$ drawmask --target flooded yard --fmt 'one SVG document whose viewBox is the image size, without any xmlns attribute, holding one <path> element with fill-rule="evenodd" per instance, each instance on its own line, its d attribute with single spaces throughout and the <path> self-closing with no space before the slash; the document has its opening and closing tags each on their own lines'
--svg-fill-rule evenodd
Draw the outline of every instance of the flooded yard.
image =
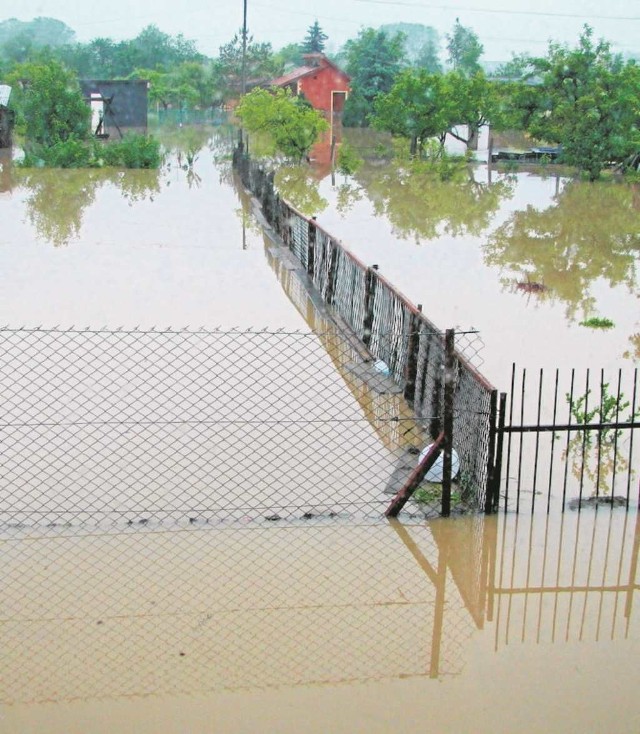
<svg viewBox="0 0 640 734">
<path fill-rule="evenodd" d="M 636 605 L 638 536 L 637 518 L 621 513 L 601 512 L 552 518 L 462 518 L 415 525 L 314 523 L 156 532 L 148 530 L 3 543 L 2 662 L 0 730 L 12 733 L 163 732 L 424 732 L 425 722 L 441 732 L 639 731 L 640 711 L 635 694 L 640 637 Z"/>
<path fill-rule="evenodd" d="M 291 264 L 259 227 L 230 169 L 227 133 L 187 130 L 164 137 L 170 155 L 161 172 L 23 170 L 0 160 L 0 307 L 2 328 L 0 520 L 0 586 L 0 733 L 13 734 L 336 732 L 638 732 L 640 726 L 636 689 L 640 636 L 637 605 L 640 534 L 635 496 L 632 508 L 589 508 L 550 513 L 384 521 L 380 515 L 390 496 L 380 492 L 400 446 L 425 440 L 398 392 L 375 391 L 352 370 L 358 349 L 337 335 L 318 299 L 310 296 Z M 399 286 L 440 327 L 478 327 L 485 342 L 482 371 L 502 389 L 507 388 L 513 358 L 522 365 L 632 367 L 638 362 L 638 197 L 633 187 L 583 184 L 525 173 L 501 174 L 477 167 L 472 180 L 426 187 L 424 180 L 369 162 L 352 178 L 323 176 L 320 167 L 280 172 L 283 193 Z M 274 518 L 267 505 L 278 493 L 295 496 L 294 512 Z M 579 323 L 596 315 L 615 322 L 609 330 L 594 330 Z M 200 149 L 193 167 L 186 165 L 185 150 Z"/>
<path fill-rule="evenodd" d="M 353 176 L 335 175 L 334 182 L 326 166 L 317 163 L 316 168 L 280 170 L 277 180 L 284 195 L 308 215 L 316 215 L 319 223 L 369 264 L 378 264 L 382 272 L 415 303 L 422 303 L 425 314 L 441 328 L 478 329 L 485 343 L 482 372 L 501 390 L 509 387 L 511 362 L 531 368 L 631 368 L 640 361 L 638 346 L 640 323 L 640 194 L 637 184 L 583 183 L 554 175 L 551 167 L 537 173 L 488 171 L 486 164 L 479 164 L 453 181 L 439 181 L 437 177 L 376 157 L 374 145 L 361 133 L 347 140 L 366 162 Z M 607 329 L 589 326 L 589 319 L 608 319 Z"/>
</svg>

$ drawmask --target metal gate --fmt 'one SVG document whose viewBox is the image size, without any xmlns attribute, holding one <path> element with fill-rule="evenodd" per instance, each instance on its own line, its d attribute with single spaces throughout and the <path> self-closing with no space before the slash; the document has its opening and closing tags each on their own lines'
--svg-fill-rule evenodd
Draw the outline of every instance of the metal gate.
<svg viewBox="0 0 640 734">
<path fill-rule="evenodd" d="M 640 462 L 634 452 L 634 440 L 640 421 L 637 369 L 625 374 L 622 369 L 614 371 L 586 369 L 582 374 L 573 368 L 570 372 L 518 369 L 513 365 L 510 396 L 501 392 L 495 434 L 495 470 L 489 486 L 492 510 L 546 512 L 556 509 L 580 510 L 590 506 L 629 507 L 638 501 Z"/>
</svg>

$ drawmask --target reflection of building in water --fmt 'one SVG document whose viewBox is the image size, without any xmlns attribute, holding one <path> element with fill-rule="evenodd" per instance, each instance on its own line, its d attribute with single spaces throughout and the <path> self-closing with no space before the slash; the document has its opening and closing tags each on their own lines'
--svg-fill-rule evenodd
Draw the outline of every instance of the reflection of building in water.
<svg viewBox="0 0 640 734">
<path fill-rule="evenodd" d="M 12 163 L 10 150 L 0 150 L 0 194 L 12 191 L 12 178 L 11 173 Z"/>
<path fill-rule="evenodd" d="M 630 637 L 633 594 L 637 590 L 638 524 L 621 512 L 578 515 L 571 513 L 556 527 L 536 519 L 475 517 L 433 521 L 427 525 L 318 523 L 295 522 L 286 526 L 236 525 L 160 532 L 144 529 L 80 537 L 61 534 L 6 540 L 3 549 L 3 600 L 0 633 L 3 652 L 2 703 L 105 698 L 395 679 L 460 675 L 466 665 L 468 641 L 475 631 L 494 627 L 497 653 L 510 642 L 532 644 Z"/>
</svg>

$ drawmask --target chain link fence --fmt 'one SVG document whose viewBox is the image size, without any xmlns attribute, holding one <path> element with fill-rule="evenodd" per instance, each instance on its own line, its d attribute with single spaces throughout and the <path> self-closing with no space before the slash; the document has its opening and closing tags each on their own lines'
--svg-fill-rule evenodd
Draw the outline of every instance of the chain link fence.
<svg viewBox="0 0 640 734">
<path fill-rule="evenodd" d="M 401 386 L 338 330 L 321 333 L 164 330 L 4 329 L 0 329 L 0 387 L 3 397 L 0 424 L 0 526 L 3 533 L 46 532 L 80 528 L 171 525 L 194 526 L 215 522 L 296 518 L 381 516 L 406 469 L 412 469 L 430 438 L 428 422 L 419 421 L 407 405 Z M 440 485 L 408 506 L 408 514 L 439 513 Z M 475 496 L 469 495 L 465 506 L 476 507 Z"/>
<path fill-rule="evenodd" d="M 404 396 L 418 421 L 428 425 L 431 437 L 435 438 L 441 429 L 445 408 L 445 383 L 449 380 L 455 384 L 453 444 L 460 459 L 459 483 L 464 495 L 473 498 L 477 507 L 484 506 L 493 450 L 491 433 L 495 425 L 495 410 L 491 410 L 492 393 L 497 402 L 496 390 L 479 372 L 482 344 L 479 334 L 475 331 L 457 332 L 450 374 L 444 370 L 447 359 L 445 333 L 439 329 L 380 273 L 376 265 L 369 267 L 309 217 L 304 216 L 276 193 L 273 174 L 244 155 L 241 147 L 234 151 L 234 165 L 239 172 L 243 185 L 255 195 L 267 222 L 299 263 L 323 301 L 369 352 L 380 367 L 398 385 L 402 386 Z"/>
</svg>

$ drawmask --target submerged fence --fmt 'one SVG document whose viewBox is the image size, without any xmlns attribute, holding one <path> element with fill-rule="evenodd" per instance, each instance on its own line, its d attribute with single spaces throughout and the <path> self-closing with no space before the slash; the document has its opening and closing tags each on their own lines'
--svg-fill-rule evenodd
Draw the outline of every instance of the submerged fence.
<svg viewBox="0 0 640 734">
<path fill-rule="evenodd" d="M 415 417 L 427 430 L 434 441 L 443 428 L 448 411 L 453 422 L 453 430 L 444 430 L 459 461 L 458 484 L 463 494 L 473 496 L 475 507 L 492 509 L 494 502 L 486 493 L 493 490 L 493 457 L 497 403 L 497 392 L 470 362 L 478 357 L 480 342 L 477 332 L 456 332 L 454 348 L 448 350 L 444 332 L 440 330 L 378 271 L 378 265 L 367 266 L 311 218 L 306 217 L 276 193 L 273 175 L 247 157 L 240 146 L 234 152 L 234 165 L 239 172 L 244 186 L 259 200 L 265 218 L 296 258 L 325 303 L 331 307 L 338 320 L 354 333 L 370 355 L 400 388 Z"/>
</svg>

